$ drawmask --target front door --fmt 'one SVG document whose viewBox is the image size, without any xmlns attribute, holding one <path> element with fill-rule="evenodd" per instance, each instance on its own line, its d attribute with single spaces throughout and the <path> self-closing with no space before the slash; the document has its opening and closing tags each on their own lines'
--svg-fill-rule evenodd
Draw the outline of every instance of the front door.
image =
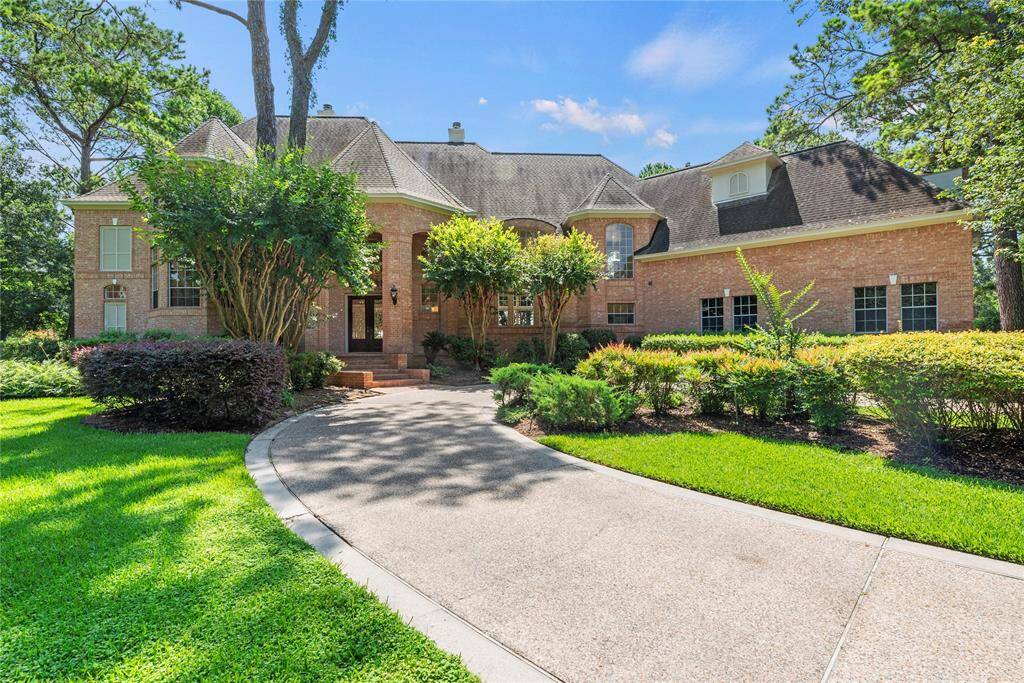
<svg viewBox="0 0 1024 683">
<path fill-rule="evenodd" d="M 381 352 L 383 348 L 383 322 L 382 317 L 381 296 L 365 296 L 361 297 L 348 297 L 348 352 Z"/>
</svg>

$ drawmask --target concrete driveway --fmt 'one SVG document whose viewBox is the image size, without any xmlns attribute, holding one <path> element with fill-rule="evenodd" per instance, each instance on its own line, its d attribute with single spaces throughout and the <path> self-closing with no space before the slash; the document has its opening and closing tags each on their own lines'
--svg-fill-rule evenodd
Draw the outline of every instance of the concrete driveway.
<svg viewBox="0 0 1024 683">
<path fill-rule="evenodd" d="M 1024 680 L 1024 568 L 810 521 L 643 480 L 558 454 L 493 421 L 493 407 L 487 390 L 426 388 L 394 391 L 304 416 L 280 431 L 269 446 L 279 476 L 310 511 L 356 549 L 495 640 L 560 679 L 572 681 L 615 680 Z"/>
</svg>

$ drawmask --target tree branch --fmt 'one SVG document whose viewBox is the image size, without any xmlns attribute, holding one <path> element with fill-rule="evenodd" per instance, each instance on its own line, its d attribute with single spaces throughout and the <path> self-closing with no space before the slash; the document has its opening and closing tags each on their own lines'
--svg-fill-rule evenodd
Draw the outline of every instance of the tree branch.
<svg viewBox="0 0 1024 683">
<path fill-rule="evenodd" d="M 236 20 L 248 29 L 249 25 L 248 20 L 244 18 L 240 15 L 230 10 L 199 0 L 180 0 L 183 2 L 226 16 Z"/>
</svg>

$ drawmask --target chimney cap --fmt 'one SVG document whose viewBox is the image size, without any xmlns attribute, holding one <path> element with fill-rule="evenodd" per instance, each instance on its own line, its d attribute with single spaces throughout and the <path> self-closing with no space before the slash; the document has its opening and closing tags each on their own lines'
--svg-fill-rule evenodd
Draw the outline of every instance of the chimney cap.
<svg viewBox="0 0 1024 683">
<path fill-rule="evenodd" d="M 325 103 L 317 114 L 317 116 L 337 116 L 331 104 Z"/>
<path fill-rule="evenodd" d="M 452 128 L 459 129 L 457 128 L 461 128 L 461 123 L 458 121 L 454 121 L 452 124 Z"/>
</svg>

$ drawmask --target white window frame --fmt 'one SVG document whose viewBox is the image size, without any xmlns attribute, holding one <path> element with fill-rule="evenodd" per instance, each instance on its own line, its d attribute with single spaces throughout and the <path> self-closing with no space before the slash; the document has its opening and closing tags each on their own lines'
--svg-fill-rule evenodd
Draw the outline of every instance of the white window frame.
<svg viewBox="0 0 1024 683">
<path fill-rule="evenodd" d="M 729 196 L 733 197 L 745 195 L 749 193 L 749 179 L 746 173 L 742 171 L 739 171 L 732 174 L 729 179 Z"/>
<path fill-rule="evenodd" d="M 168 289 L 167 306 L 178 308 L 194 308 L 201 305 L 200 296 L 200 289 L 198 285 L 192 286 L 184 286 L 179 284 L 175 284 L 175 277 L 192 272 L 193 278 L 197 278 L 195 268 L 188 266 L 182 266 L 178 261 L 168 261 Z M 174 303 L 176 290 L 179 296 L 185 296 L 183 290 L 194 290 L 195 290 L 195 303 Z"/>
<path fill-rule="evenodd" d="M 128 226 L 120 226 L 111 225 L 99 227 L 99 271 L 104 272 L 130 272 L 132 268 L 132 228 Z M 120 237 L 125 234 L 129 237 L 126 252 L 120 248 Z M 113 242 L 111 246 L 111 234 Z"/>
<path fill-rule="evenodd" d="M 635 325 L 635 303 L 631 302 L 609 302 L 607 305 L 607 323 L 610 325 Z M 629 320 L 616 322 L 613 321 L 613 316 L 629 316 Z M 629 310 L 612 311 L 613 307 L 628 307 Z"/>
<path fill-rule="evenodd" d="M 536 317 L 534 309 L 534 298 L 528 294 L 500 293 L 497 298 L 496 317 L 497 325 L 501 327 L 533 327 L 536 323 Z M 524 322 L 528 313 L 528 322 Z"/>
<path fill-rule="evenodd" d="M 605 227 L 605 249 L 607 260 L 607 270 L 608 278 L 613 280 L 624 279 L 632 279 L 634 275 L 634 227 L 624 223 L 611 223 Z"/>
<path fill-rule="evenodd" d="M 103 287 L 103 331 L 116 331 L 123 332 L 127 331 L 126 305 L 127 293 L 124 286 L 111 284 Z M 109 325 L 112 312 L 116 324 Z"/>
</svg>

